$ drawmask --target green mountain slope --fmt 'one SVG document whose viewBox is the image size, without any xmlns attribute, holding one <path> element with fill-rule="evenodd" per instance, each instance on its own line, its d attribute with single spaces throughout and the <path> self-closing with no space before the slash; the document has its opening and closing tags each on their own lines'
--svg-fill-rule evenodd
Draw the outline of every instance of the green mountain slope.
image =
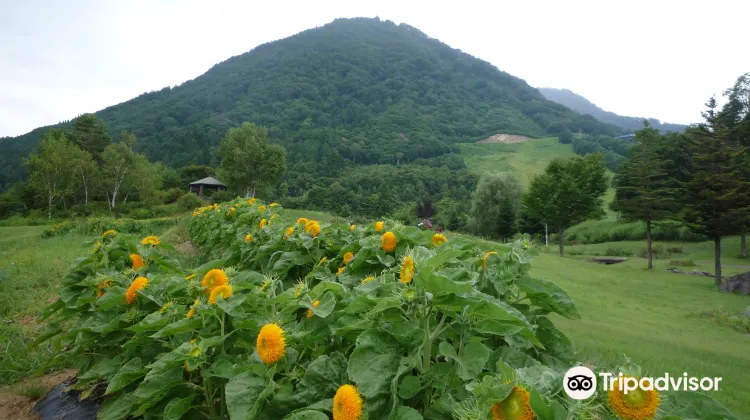
<svg viewBox="0 0 750 420">
<path fill-rule="evenodd" d="M 607 123 L 616 125 L 632 132 L 641 129 L 643 126 L 642 120 L 647 119 L 652 126 L 661 131 L 666 132 L 670 131 L 677 132 L 682 132 L 687 126 L 679 124 L 662 123 L 658 119 L 623 116 L 603 110 L 584 97 L 573 92 L 567 89 L 539 88 L 540 93 L 548 100 L 561 104 L 577 112 L 590 115 L 600 121 Z"/>
<path fill-rule="evenodd" d="M 138 139 L 137 148 L 150 158 L 177 167 L 190 163 L 217 164 L 216 147 L 228 128 L 248 120 L 268 127 L 272 138 L 287 146 L 290 194 L 299 194 L 321 177 L 337 177 L 350 167 L 361 164 L 403 164 L 456 152 L 456 143 L 472 142 L 496 133 L 513 133 L 539 137 L 567 130 L 616 135 L 621 130 L 547 100 L 536 90 L 520 79 L 503 72 L 488 63 L 452 48 L 408 25 L 373 19 L 338 19 L 320 28 L 308 30 L 291 37 L 262 45 L 249 52 L 217 64 L 202 76 L 176 87 L 148 93 L 96 113 L 115 135 L 124 129 L 134 132 Z M 21 137 L 0 139 L 0 186 L 6 186 L 23 176 L 18 162 L 33 149 L 44 129 L 38 129 Z"/>
</svg>

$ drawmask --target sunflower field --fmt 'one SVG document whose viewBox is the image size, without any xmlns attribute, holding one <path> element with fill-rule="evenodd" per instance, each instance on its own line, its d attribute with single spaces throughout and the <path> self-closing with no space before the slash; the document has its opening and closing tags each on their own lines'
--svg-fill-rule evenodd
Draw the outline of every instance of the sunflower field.
<svg viewBox="0 0 750 420">
<path fill-rule="evenodd" d="M 531 259 L 537 251 L 525 240 L 487 252 L 470 241 L 381 221 L 366 225 L 326 224 L 311 219 L 287 220 L 278 205 L 240 199 L 194 210 L 189 225 L 190 237 L 201 249 L 205 263 L 197 268 L 182 268 L 171 246 L 156 236 L 141 237 L 110 230 L 103 233 L 90 254 L 76 261 L 62 281 L 61 297 L 43 312 L 49 330 L 39 341 L 52 341 L 61 351 L 50 363 L 72 365 L 80 369 L 75 387 L 83 398 L 100 398 L 103 402 L 99 417 L 106 420 L 143 417 L 150 419 L 374 420 L 527 419 L 620 418 L 627 419 L 734 418 L 708 396 L 685 398 L 646 392 L 629 396 L 601 395 L 585 403 L 568 399 L 562 389 L 563 374 L 574 364 L 571 342 L 551 323 L 550 314 L 571 318 L 579 316 L 573 301 L 557 285 L 529 274 Z"/>
</svg>

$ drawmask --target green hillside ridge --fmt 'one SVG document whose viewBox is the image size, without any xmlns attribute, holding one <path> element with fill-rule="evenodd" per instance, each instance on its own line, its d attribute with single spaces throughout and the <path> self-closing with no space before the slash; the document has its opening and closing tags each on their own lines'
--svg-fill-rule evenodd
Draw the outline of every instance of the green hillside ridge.
<svg viewBox="0 0 750 420">
<path fill-rule="evenodd" d="M 95 113 L 115 136 L 122 130 L 132 131 L 138 139 L 136 149 L 153 161 L 161 161 L 174 168 L 192 163 L 216 165 L 216 147 L 229 128 L 246 121 L 266 126 L 272 138 L 288 149 L 288 171 L 286 179 L 290 196 L 299 196 L 316 184 L 324 188 L 348 168 L 364 164 L 400 165 L 457 152 L 456 144 L 473 142 L 499 132 L 539 137 L 566 131 L 614 135 L 623 131 L 547 100 L 535 89 L 522 80 L 499 70 L 491 64 L 452 48 L 408 25 L 366 18 L 336 20 L 322 27 L 308 30 L 288 38 L 268 43 L 218 64 L 202 75 L 177 87 L 151 92 Z M 48 127 L 44 127 L 22 136 L 0 140 L 0 188 L 6 188 L 23 177 L 21 158 L 29 154 Z"/>
<path fill-rule="evenodd" d="M 668 123 L 652 118 L 623 116 L 612 112 L 605 111 L 584 97 L 573 92 L 567 89 L 543 88 L 539 88 L 540 93 L 548 100 L 561 104 L 577 112 L 590 115 L 600 121 L 621 127 L 631 132 L 642 128 L 644 119 L 648 120 L 651 126 L 663 132 L 682 132 L 686 127 L 685 125 Z"/>
</svg>

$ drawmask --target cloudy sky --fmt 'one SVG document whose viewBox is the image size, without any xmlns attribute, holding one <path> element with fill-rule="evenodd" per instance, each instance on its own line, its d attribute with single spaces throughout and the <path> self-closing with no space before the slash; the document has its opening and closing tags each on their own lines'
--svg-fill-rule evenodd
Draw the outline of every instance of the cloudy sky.
<svg viewBox="0 0 750 420">
<path fill-rule="evenodd" d="M 730 86 L 739 75 L 750 70 L 750 58 L 746 53 L 748 1 L 639 1 L 631 0 L 591 1 L 409 1 L 310 1 L 134 0 L 125 1 L 71 0 L 0 0 L 0 136 L 12 136 L 116 104 L 148 91 L 176 85 L 199 76 L 215 64 L 259 45 L 325 24 L 338 17 L 374 16 L 417 27 L 428 35 L 489 62 L 537 87 L 569 88 L 603 108 L 623 115 L 651 117 L 674 123 L 698 122 L 704 100 Z"/>
</svg>

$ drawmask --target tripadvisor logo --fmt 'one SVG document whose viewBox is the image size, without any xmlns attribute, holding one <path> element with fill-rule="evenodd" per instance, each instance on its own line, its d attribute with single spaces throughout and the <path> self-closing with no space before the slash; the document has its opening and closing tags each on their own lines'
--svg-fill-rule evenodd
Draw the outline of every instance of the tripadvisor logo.
<svg viewBox="0 0 750 420">
<path fill-rule="evenodd" d="M 659 377 L 646 377 L 638 378 L 625 375 L 621 372 L 618 376 L 608 372 L 600 372 L 598 375 L 602 384 L 602 388 L 605 392 L 616 390 L 626 394 L 637 390 L 650 391 L 654 390 L 661 391 L 718 391 L 722 377 L 689 377 L 686 372 L 681 376 L 671 376 L 668 372 Z M 563 387 L 567 395 L 576 400 L 582 400 L 590 398 L 597 390 L 597 377 L 591 369 L 583 366 L 577 366 L 568 370 L 563 379 Z"/>
</svg>

